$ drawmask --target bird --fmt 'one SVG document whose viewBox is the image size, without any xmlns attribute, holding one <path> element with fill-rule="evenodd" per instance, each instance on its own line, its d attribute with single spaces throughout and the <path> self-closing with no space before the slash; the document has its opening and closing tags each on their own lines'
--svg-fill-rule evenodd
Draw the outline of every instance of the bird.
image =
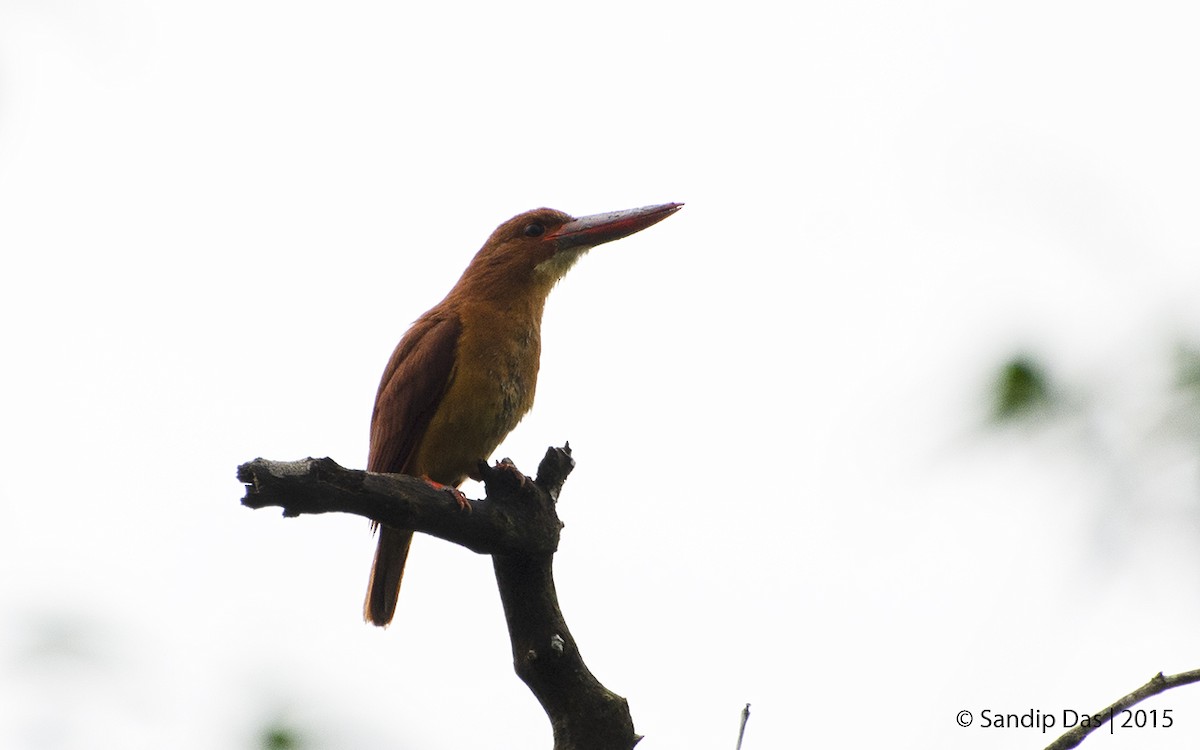
<svg viewBox="0 0 1200 750">
<path fill-rule="evenodd" d="M 445 298 L 418 318 L 402 337 L 386 365 L 377 392 L 370 427 L 368 471 L 413 475 L 452 492 L 462 507 L 470 509 L 457 487 L 469 477 L 479 479 L 478 468 L 532 407 L 540 361 L 540 329 L 545 303 L 553 287 L 589 249 L 648 228 L 683 208 L 678 202 L 579 217 L 545 207 L 522 213 L 501 224 L 482 246 Z M 377 544 L 364 605 L 364 621 L 384 628 L 393 620 L 413 531 L 382 525 L 378 530 Z"/>
</svg>

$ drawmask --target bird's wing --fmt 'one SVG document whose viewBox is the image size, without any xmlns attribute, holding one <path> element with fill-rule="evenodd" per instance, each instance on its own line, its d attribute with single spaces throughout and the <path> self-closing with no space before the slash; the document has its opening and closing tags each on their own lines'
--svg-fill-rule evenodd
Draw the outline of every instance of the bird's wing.
<svg viewBox="0 0 1200 750">
<path fill-rule="evenodd" d="M 372 419 L 368 471 L 390 473 L 409 473 L 411 460 L 453 377 L 457 346 L 462 327 L 460 319 L 455 315 L 431 314 L 424 316 L 414 324 L 397 346 L 386 368 L 378 391 Z"/>
</svg>

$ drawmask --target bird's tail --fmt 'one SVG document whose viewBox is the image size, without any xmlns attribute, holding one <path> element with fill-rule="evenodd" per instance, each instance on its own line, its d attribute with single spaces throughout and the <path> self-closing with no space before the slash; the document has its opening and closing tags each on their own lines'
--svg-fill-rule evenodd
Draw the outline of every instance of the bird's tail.
<svg viewBox="0 0 1200 750">
<path fill-rule="evenodd" d="M 364 605 L 364 620 L 377 626 L 387 626 L 393 618 L 405 565 L 413 535 L 412 531 L 398 530 L 385 526 L 380 526 L 377 546 Z"/>
</svg>

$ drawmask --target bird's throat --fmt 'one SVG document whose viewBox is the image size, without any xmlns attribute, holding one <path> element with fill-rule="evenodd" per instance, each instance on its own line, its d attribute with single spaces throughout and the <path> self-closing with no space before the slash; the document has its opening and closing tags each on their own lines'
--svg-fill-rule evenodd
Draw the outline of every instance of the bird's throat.
<svg viewBox="0 0 1200 750">
<path fill-rule="evenodd" d="M 551 287 L 561 280 L 582 256 L 588 251 L 591 247 L 577 247 L 558 251 L 548 259 L 534 266 L 534 277 Z"/>
</svg>

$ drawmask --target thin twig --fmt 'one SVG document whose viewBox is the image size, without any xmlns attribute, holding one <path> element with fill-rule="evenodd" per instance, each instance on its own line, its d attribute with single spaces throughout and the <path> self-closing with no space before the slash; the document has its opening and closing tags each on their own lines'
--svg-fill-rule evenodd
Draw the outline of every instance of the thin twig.
<svg viewBox="0 0 1200 750">
<path fill-rule="evenodd" d="M 1144 685 L 1124 696 L 1106 708 L 1092 715 L 1090 722 L 1082 722 L 1053 741 L 1045 750 L 1069 750 L 1078 746 L 1091 733 L 1105 723 L 1112 721 L 1113 717 L 1122 711 L 1148 698 L 1175 687 L 1200 681 L 1200 669 L 1169 676 L 1165 676 L 1160 672 Z"/>
<path fill-rule="evenodd" d="M 741 719 L 736 750 L 741 750 L 743 740 L 746 726 L 750 713 L 750 704 L 747 703 L 741 713 Z"/>
</svg>

